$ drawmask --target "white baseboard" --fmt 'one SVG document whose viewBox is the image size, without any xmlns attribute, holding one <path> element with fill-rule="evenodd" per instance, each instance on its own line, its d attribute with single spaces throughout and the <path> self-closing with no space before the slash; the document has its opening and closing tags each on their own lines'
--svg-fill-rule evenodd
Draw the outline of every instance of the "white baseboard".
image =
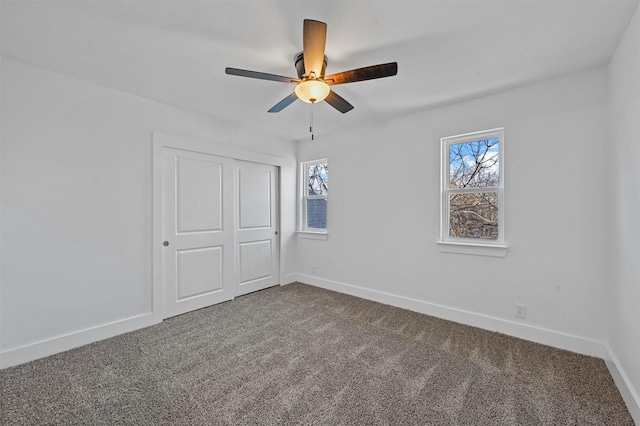
<svg viewBox="0 0 640 426">
<path fill-rule="evenodd" d="M 155 318 L 151 312 L 133 317 L 59 336 L 31 344 L 15 348 L 10 349 L 0 352 L 0 368 L 6 368 L 31 361 L 65 351 L 74 348 L 152 325 L 162 321 Z"/>
<path fill-rule="evenodd" d="M 640 395 L 636 389 L 635 390 L 625 371 L 620 364 L 615 354 L 608 345 L 606 345 L 607 355 L 605 358 L 605 362 L 617 387 L 619 390 L 635 423 L 640 426 Z"/>
<path fill-rule="evenodd" d="M 459 309 L 436 304 L 344 283 L 338 282 L 304 274 L 297 274 L 297 281 L 303 283 L 347 294 L 393 306 L 484 329 L 501 333 L 531 341 L 582 354 L 602 358 L 606 358 L 606 351 L 604 342 L 594 340 L 498 318 Z"/>
<path fill-rule="evenodd" d="M 293 273 L 295 274 L 287 274 L 283 276 L 281 280 L 281 284 L 279 284 L 283 286 L 286 285 L 293 283 L 297 281 L 297 274 Z"/>
</svg>

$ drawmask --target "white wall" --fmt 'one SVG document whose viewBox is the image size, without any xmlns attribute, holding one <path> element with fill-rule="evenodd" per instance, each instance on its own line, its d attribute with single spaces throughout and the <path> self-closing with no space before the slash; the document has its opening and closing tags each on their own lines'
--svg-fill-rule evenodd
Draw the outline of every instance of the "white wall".
<svg viewBox="0 0 640 426">
<path fill-rule="evenodd" d="M 609 176 L 609 206 L 608 217 L 613 219 L 612 278 L 605 283 L 608 296 L 608 317 L 607 340 L 613 359 L 630 389 L 629 393 L 635 401 L 635 406 L 627 399 L 627 405 L 634 408 L 635 420 L 640 423 L 640 222 L 640 174 L 638 166 L 640 161 L 640 12 L 637 9 L 609 65 L 608 92 L 609 133 L 606 141 L 611 153 L 606 169 Z"/>
<path fill-rule="evenodd" d="M 282 170 L 284 204 L 282 241 L 286 275 L 295 272 L 293 236 L 295 217 L 295 146 L 232 124 L 169 107 L 158 103 L 2 58 L 2 188 L 2 261 L 0 316 L 0 366 L 9 365 L 148 324 L 152 298 L 152 198 L 152 132 L 160 132 L 284 157 L 287 165 Z"/>
<path fill-rule="evenodd" d="M 299 145 L 299 161 L 327 157 L 329 161 L 328 240 L 322 241 L 299 239 L 297 263 L 300 281 L 334 289 L 584 353 L 601 355 L 606 332 L 605 285 L 607 281 L 607 222 L 609 211 L 602 199 L 606 189 L 605 159 L 610 150 L 606 140 L 606 68 L 601 68 L 433 110 L 381 124 L 373 128 L 325 137 Z M 504 258 L 442 253 L 438 249 L 439 219 L 440 137 L 495 128 L 505 127 L 505 221 L 508 252 Z M 525 321 L 515 317 L 515 303 L 528 305 Z"/>
</svg>

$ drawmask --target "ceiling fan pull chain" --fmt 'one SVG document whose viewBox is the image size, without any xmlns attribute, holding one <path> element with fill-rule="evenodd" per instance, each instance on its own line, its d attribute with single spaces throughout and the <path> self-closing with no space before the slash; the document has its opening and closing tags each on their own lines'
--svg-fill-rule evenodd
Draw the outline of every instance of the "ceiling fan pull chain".
<svg viewBox="0 0 640 426">
<path fill-rule="evenodd" d="M 310 128 L 311 138 L 312 142 L 314 140 L 313 125 L 313 103 L 311 103 L 310 106 Z"/>
</svg>

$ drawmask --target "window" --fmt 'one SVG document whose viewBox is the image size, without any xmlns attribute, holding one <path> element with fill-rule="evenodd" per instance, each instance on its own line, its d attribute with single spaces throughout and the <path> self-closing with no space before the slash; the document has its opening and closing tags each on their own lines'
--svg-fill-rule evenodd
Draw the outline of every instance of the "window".
<svg viewBox="0 0 640 426">
<path fill-rule="evenodd" d="M 307 162 L 301 164 L 301 174 L 302 180 L 301 184 L 302 192 L 301 219 L 301 231 L 305 232 L 326 233 L 327 223 L 327 204 L 328 182 L 328 163 L 326 159 Z"/>
<path fill-rule="evenodd" d="M 504 247 L 504 237 L 503 214 L 504 197 L 503 188 L 504 182 L 503 169 L 504 131 L 503 128 L 442 138 L 442 157 L 441 242 L 451 244 Z"/>
</svg>

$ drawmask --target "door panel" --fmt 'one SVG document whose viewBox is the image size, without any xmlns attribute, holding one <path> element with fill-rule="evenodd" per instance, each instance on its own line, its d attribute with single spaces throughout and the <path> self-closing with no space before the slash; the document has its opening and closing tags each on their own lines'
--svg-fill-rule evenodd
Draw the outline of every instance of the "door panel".
<svg viewBox="0 0 640 426">
<path fill-rule="evenodd" d="M 242 230 L 253 228 L 260 228 L 271 227 L 272 222 L 271 199 L 272 196 L 271 179 L 272 170 L 253 170 L 253 167 L 244 166 L 240 166 L 238 170 L 240 215 L 239 228 Z"/>
<path fill-rule="evenodd" d="M 271 276 L 272 250 L 271 240 L 265 241 L 260 241 L 248 242 L 239 244 L 240 283 L 244 283 Z"/>
<path fill-rule="evenodd" d="M 223 205 L 221 185 L 223 181 L 222 174 L 222 163 L 207 161 L 201 159 L 183 158 L 177 157 L 176 173 L 177 185 L 177 204 L 178 232 L 209 231 L 222 231 L 222 213 Z"/>
<path fill-rule="evenodd" d="M 240 161 L 236 160 L 237 189 L 238 193 L 237 236 L 238 288 L 235 295 L 245 294 L 279 284 L 279 251 L 277 231 L 277 206 L 278 202 L 277 187 L 277 170 L 276 166 Z"/>
<path fill-rule="evenodd" d="M 164 314 L 165 318 L 228 300 L 233 299 L 234 263 L 233 160 L 211 155 L 163 147 L 163 238 L 167 244 L 163 249 L 163 264 Z"/>
<path fill-rule="evenodd" d="M 223 251 L 221 246 L 196 249 L 181 250 L 177 251 L 177 280 L 180 284 L 177 289 L 177 300 L 179 301 L 223 289 L 223 278 L 222 274 L 223 268 L 222 262 L 223 258 Z"/>
</svg>

